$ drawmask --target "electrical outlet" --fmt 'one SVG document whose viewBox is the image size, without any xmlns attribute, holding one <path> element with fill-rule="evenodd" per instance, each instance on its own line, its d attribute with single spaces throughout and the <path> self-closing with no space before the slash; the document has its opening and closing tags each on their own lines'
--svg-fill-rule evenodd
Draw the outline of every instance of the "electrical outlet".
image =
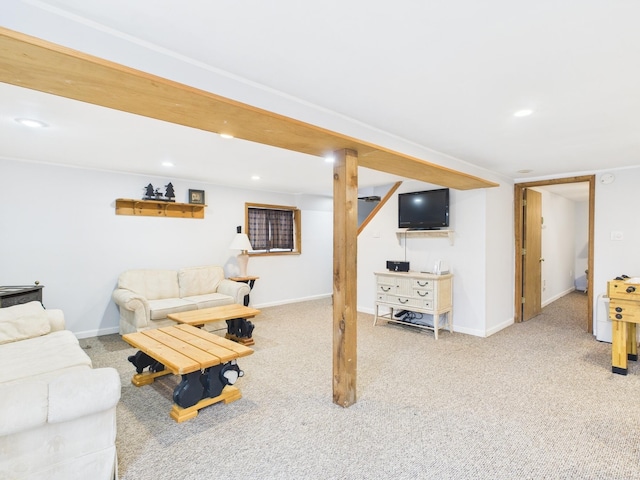
<svg viewBox="0 0 640 480">
<path fill-rule="evenodd" d="M 624 239 L 624 235 L 622 231 L 611 231 L 610 235 L 610 239 L 613 241 L 621 241 Z"/>
</svg>

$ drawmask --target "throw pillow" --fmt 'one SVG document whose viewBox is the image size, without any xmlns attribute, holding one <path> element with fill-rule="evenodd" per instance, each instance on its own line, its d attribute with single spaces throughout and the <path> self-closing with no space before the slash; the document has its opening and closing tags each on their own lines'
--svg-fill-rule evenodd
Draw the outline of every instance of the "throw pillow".
<svg viewBox="0 0 640 480">
<path fill-rule="evenodd" d="M 40 336 L 50 333 L 51 329 L 46 313 L 41 313 L 19 316 L 8 319 L 0 319 L 0 345 L 3 344 Z"/>
</svg>

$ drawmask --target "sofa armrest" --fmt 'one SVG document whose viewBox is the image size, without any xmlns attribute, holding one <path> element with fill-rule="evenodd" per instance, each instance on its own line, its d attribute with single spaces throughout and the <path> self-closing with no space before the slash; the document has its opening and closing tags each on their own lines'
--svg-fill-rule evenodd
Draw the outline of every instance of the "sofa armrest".
<svg viewBox="0 0 640 480">
<path fill-rule="evenodd" d="M 48 423 L 58 423 L 108 410 L 116 406 L 121 396 L 121 384 L 119 375 L 116 369 L 109 367 L 90 369 L 70 372 L 60 375 L 49 382 Z"/>
<path fill-rule="evenodd" d="M 6 384 L 0 384 L 0 437 L 23 431 L 43 425 L 47 422 L 48 404 L 48 384 L 44 381 L 32 381 L 27 380 L 20 382 L 14 382 Z"/>
<path fill-rule="evenodd" d="M 60 331 L 65 329 L 65 323 L 64 314 L 62 310 L 58 309 L 46 309 L 45 312 L 48 318 L 51 328 L 52 332 L 56 331 Z"/>
<path fill-rule="evenodd" d="M 110 409 L 117 405 L 121 394 L 121 384 L 118 372 L 112 368 L 78 370 L 65 373 L 48 381 L 40 380 L 14 382 L 0 385 L 0 436 L 10 435 L 49 423 L 59 423 Z"/>
<path fill-rule="evenodd" d="M 131 311 L 135 311 L 140 309 L 144 309 L 145 315 L 148 316 L 149 312 L 149 307 L 148 300 L 143 296 L 127 289 L 118 288 L 113 291 L 112 297 L 115 303 L 120 307 Z"/>
<path fill-rule="evenodd" d="M 238 282 L 227 279 L 222 279 L 217 288 L 217 293 L 228 295 L 234 298 L 235 303 L 242 305 L 244 301 L 244 297 L 250 293 L 250 287 L 246 283 L 242 282 Z"/>
</svg>

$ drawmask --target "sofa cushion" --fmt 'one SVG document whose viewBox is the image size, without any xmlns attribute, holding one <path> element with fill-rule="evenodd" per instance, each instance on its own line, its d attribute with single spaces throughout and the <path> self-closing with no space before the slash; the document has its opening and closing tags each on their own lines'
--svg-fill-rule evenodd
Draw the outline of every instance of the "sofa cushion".
<svg viewBox="0 0 640 480">
<path fill-rule="evenodd" d="M 46 313 L 43 310 L 38 313 L 25 314 L 11 318 L 0 318 L 0 345 L 7 343 L 23 340 L 47 334 L 52 330 Z"/>
<path fill-rule="evenodd" d="M 228 305 L 235 303 L 233 298 L 227 295 L 216 293 L 211 293 L 207 294 L 187 297 L 182 300 L 188 300 L 196 304 L 198 309 L 213 307 L 217 306 Z"/>
<path fill-rule="evenodd" d="M 149 300 L 172 298 L 179 298 L 178 276 L 176 270 L 144 269 L 142 270 L 131 270 L 124 272 L 119 276 L 118 287 L 130 290 L 139 294 Z"/>
<path fill-rule="evenodd" d="M 63 371 L 91 368 L 91 360 L 79 345 L 77 338 L 71 331 L 63 330 L 41 336 L 7 344 L 0 346 L 0 383 L 10 382 L 26 378 L 32 380 L 41 379 L 46 380 L 58 375 Z"/>
<path fill-rule="evenodd" d="M 196 309 L 197 307 L 194 302 L 185 299 L 175 298 L 168 298 L 149 301 L 150 315 L 150 320 L 159 320 L 166 319 L 167 315 L 173 313 L 177 313 Z"/>
<path fill-rule="evenodd" d="M 216 292 L 218 285 L 224 278 L 224 270 L 219 266 L 199 266 L 180 269 L 178 272 L 178 278 L 180 297 L 182 298 L 211 293 Z"/>
</svg>

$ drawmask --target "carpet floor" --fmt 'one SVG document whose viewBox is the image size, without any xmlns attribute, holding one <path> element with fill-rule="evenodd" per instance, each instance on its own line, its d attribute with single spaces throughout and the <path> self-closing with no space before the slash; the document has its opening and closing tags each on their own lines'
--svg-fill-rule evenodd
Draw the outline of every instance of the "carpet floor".
<svg viewBox="0 0 640 480">
<path fill-rule="evenodd" d="M 332 402 L 332 313 L 329 299 L 265 308 L 256 319 L 254 354 L 238 361 L 245 374 L 236 384 L 244 398 L 229 404 L 216 404 L 201 410 L 196 418 L 179 424 L 169 418 L 173 390 L 180 378 L 169 375 L 139 389 L 130 383 L 134 368 L 126 359 L 136 351 L 114 334 L 81 340 L 95 367 L 112 366 L 120 371 L 123 389 L 117 412 L 119 473 L 122 480 L 155 479 L 453 479 L 640 479 L 640 403 L 635 397 L 640 391 L 640 366 L 630 361 L 628 376 L 611 374 L 611 347 L 584 331 L 587 296 L 575 291 L 546 307 L 541 315 L 485 338 L 443 331 L 436 342 L 432 332 L 380 322 L 374 328 L 372 315 L 358 314 L 358 352 L 357 403 L 345 409 Z"/>
</svg>

